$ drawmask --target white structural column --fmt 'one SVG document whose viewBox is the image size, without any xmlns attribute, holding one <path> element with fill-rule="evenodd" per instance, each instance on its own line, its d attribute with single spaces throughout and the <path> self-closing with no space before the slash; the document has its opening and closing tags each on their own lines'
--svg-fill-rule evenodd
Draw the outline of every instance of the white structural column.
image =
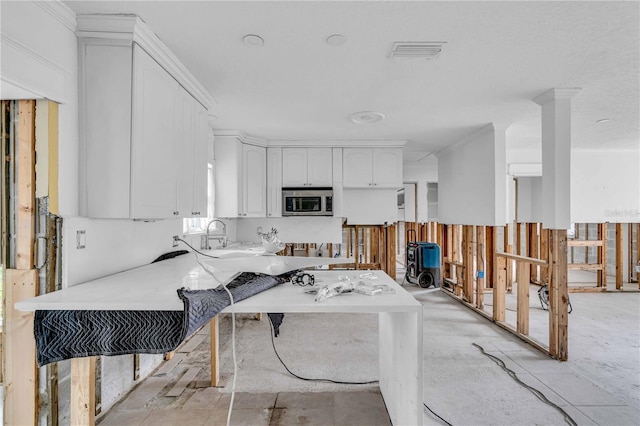
<svg viewBox="0 0 640 426">
<path fill-rule="evenodd" d="M 533 101 L 542 106 L 542 199 L 543 209 L 542 216 L 543 226 L 548 229 L 568 229 L 571 223 L 570 206 L 571 154 L 571 98 L 579 92 L 581 88 L 553 88 L 537 97 Z"/>
<path fill-rule="evenodd" d="M 571 157 L 571 99 L 581 89 L 573 88 L 554 88 L 533 99 L 542 107 L 542 211 L 543 227 L 549 230 L 549 353 L 552 357 L 564 361 L 568 360 L 568 305 L 569 301 L 567 275 L 567 230 L 571 224 L 570 197 Z"/>
</svg>

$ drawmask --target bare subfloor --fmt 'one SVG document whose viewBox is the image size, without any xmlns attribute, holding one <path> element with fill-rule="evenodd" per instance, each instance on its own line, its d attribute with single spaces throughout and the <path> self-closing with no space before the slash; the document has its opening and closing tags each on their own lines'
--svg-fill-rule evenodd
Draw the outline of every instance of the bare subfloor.
<svg viewBox="0 0 640 426">
<path fill-rule="evenodd" d="M 480 345 L 486 352 L 499 358 L 525 383 L 539 390 L 552 402 L 561 408 L 579 425 L 640 425 L 640 293 L 614 294 L 571 294 L 574 312 L 570 316 L 569 362 L 560 363 L 549 358 L 436 289 L 425 290 L 411 284 L 404 285 L 424 306 L 424 403 L 452 425 L 566 425 L 564 415 L 556 408 L 545 404 L 472 344 Z M 300 380 L 288 374 L 275 356 L 270 337 L 270 327 L 266 315 L 261 322 L 248 315 L 237 317 L 236 344 L 238 364 L 235 399 L 231 419 L 231 424 L 262 425 L 373 425 L 390 423 L 377 385 L 346 385 Z M 221 388 L 209 388 L 209 352 L 208 330 L 204 329 L 182 347 L 197 346 L 192 350 L 176 354 L 173 368 L 166 363 L 99 419 L 100 425 L 216 425 L 225 423 L 231 395 L 233 371 L 230 315 L 221 317 Z M 311 378 L 328 378 L 340 381 L 365 381 L 377 379 L 377 317 L 373 315 L 341 314 L 287 314 L 274 345 L 287 366 L 298 375 Z M 196 374 L 180 393 L 178 382 L 189 371 Z M 444 424 L 425 409 L 424 425 Z M 538 300 L 531 298 L 531 308 L 539 306 Z M 537 323 L 532 330 L 545 327 L 544 323 Z"/>
</svg>

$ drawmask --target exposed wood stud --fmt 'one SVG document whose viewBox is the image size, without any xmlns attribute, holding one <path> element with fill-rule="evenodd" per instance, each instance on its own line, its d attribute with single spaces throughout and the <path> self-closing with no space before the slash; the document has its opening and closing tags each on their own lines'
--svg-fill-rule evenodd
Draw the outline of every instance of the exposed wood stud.
<svg viewBox="0 0 640 426">
<path fill-rule="evenodd" d="M 10 425 L 35 424 L 37 416 L 38 378 L 35 354 L 36 354 L 35 343 L 33 336 L 33 312 L 22 312 L 15 309 L 14 304 L 23 299 L 36 296 L 37 282 L 38 278 L 37 270 L 24 270 L 6 269 L 5 274 L 5 301 L 6 305 L 4 329 L 5 374 L 4 379 L 4 423 Z"/>
<path fill-rule="evenodd" d="M 529 257 L 535 258 L 539 258 L 539 246 L 538 223 L 529 223 L 528 226 L 528 248 L 527 252 Z M 538 266 L 533 264 L 530 267 L 530 279 L 533 281 L 538 281 Z"/>
<path fill-rule="evenodd" d="M 549 288 L 549 351 L 550 355 L 560 360 L 564 361 L 568 359 L 568 301 L 569 303 L 567 276 L 567 234 L 566 230 L 550 230 L 550 270 L 551 272 Z"/>
<path fill-rule="evenodd" d="M 495 321 L 504 322 L 505 320 L 505 308 L 506 286 L 506 275 L 507 259 L 503 257 L 497 257 L 494 253 L 495 259 L 494 263 L 495 267 L 494 272 L 493 303 L 493 317 Z"/>
<path fill-rule="evenodd" d="M 85 401 L 85 404 L 71 404 L 70 421 L 70 425 L 80 425 L 95 426 L 95 420 L 94 410 L 95 404 L 95 357 L 71 358 L 71 401 Z"/>
<path fill-rule="evenodd" d="M 16 215 L 16 269 L 24 270 L 33 268 L 34 262 L 35 216 L 35 101 L 29 100 L 22 100 L 18 102 L 17 157 L 17 175 L 16 179 L 18 208 Z"/>
<path fill-rule="evenodd" d="M 463 290 L 464 296 L 469 303 L 474 303 L 474 293 L 473 289 L 474 279 L 474 262 L 475 246 L 474 248 L 475 240 L 475 230 L 473 225 L 465 225 L 463 228 L 463 262 L 465 266 L 464 275 Z"/>
<path fill-rule="evenodd" d="M 602 245 L 599 246 L 597 252 L 597 263 L 603 265 L 603 268 L 597 272 L 597 286 L 607 288 L 607 273 L 606 269 L 607 257 L 607 224 L 602 224 L 602 223 L 598 225 L 598 230 L 597 234 L 598 240 L 602 241 Z"/>
<path fill-rule="evenodd" d="M 544 261 L 548 264 L 549 263 L 548 248 L 548 239 L 549 231 L 543 228 L 541 223 L 540 248 L 540 259 Z M 549 266 L 540 266 L 540 281 L 543 285 L 548 283 L 548 274 Z"/>
<path fill-rule="evenodd" d="M 211 358 L 210 362 L 211 366 L 211 386 L 214 387 L 218 386 L 220 377 L 219 374 L 219 331 L 218 316 L 214 316 L 210 321 L 210 346 Z"/>
<path fill-rule="evenodd" d="M 485 286 L 489 288 L 493 288 L 495 281 L 494 271 L 495 269 L 495 258 L 494 253 L 496 252 L 495 243 L 495 237 L 497 232 L 497 228 L 493 226 L 487 226 L 486 229 L 486 245 L 485 249 L 486 257 L 485 262 L 486 260 L 486 274 L 485 272 L 486 281 Z"/>
<path fill-rule="evenodd" d="M 484 308 L 485 272 L 485 260 L 487 257 L 485 251 L 486 229 L 484 226 L 476 226 L 476 264 L 477 268 L 476 289 L 476 306 L 479 310 Z"/>
<path fill-rule="evenodd" d="M 616 290 L 623 290 L 623 255 L 624 257 L 623 248 L 623 223 L 616 223 L 615 228 L 615 247 L 616 263 L 615 261 L 616 269 Z"/>
<path fill-rule="evenodd" d="M 517 274 L 517 324 L 516 326 L 517 332 L 525 335 L 529 335 L 529 310 L 530 270 L 531 265 L 523 261 L 516 262 Z"/>
</svg>

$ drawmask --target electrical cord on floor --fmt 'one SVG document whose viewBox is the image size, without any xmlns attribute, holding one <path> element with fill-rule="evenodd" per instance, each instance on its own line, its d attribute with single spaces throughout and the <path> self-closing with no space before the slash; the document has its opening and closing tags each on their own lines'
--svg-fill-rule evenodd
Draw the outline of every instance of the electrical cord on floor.
<svg viewBox="0 0 640 426">
<path fill-rule="evenodd" d="M 278 353 L 275 344 L 274 339 L 275 331 L 273 328 L 273 324 L 269 321 L 271 329 L 271 340 L 274 352 L 280 362 L 288 373 L 297 378 L 301 380 L 308 381 L 313 381 L 328 382 L 338 384 L 361 385 L 374 384 L 380 382 L 378 380 L 372 381 L 360 382 L 338 381 L 330 379 L 316 378 L 306 378 L 298 375 L 292 372 L 286 365 Z"/>
<path fill-rule="evenodd" d="M 423 402 L 424 407 L 428 409 L 427 410 L 439 419 L 445 424 L 449 426 L 452 426 L 452 424 L 447 421 L 428 407 L 425 402 L 424 404 Z"/>
<path fill-rule="evenodd" d="M 236 353 L 236 339 L 235 332 L 236 326 L 234 304 L 234 300 L 232 294 L 225 284 L 220 284 L 228 294 L 230 300 L 230 304 L 232 323 L 232 334 L 231 338 L 232 344 L 232 354 L 234 369 L 234 373 L 232 383 L 231 396 L 227 418 L 227 426 L 230 426 L 230 420 L 234 402 L 236 381 L 238 369 Z M 214 273 L 209 269 L 199 260 L 198 255 L 199 254 L 209 257 L 213 257 L 201 253 L 183 240 L 178 239 L 193 249 L 196 262 L 201 266 L 203 270 L 219 283 L 223 283 L 220 279 L 216 277 Z"/>
<path fill-rule="evenodd" d="M 533 387 L 528 385 L 518 378 L 516 373 L 507 367 L 501 359 L 493 355 L 486 352 L 483 347 L 473 342 L 472 345 L 478 348 L 481 352 L 492 360 L 519 384 L 531 392 L 541 401 L 557 410 L 564 416 L 564 420 L 571 426 L 577 426 L 577 424 L 573 418 L 564 410 L 559 406 L 552 402 L 541 392 Z"/>
</svg>

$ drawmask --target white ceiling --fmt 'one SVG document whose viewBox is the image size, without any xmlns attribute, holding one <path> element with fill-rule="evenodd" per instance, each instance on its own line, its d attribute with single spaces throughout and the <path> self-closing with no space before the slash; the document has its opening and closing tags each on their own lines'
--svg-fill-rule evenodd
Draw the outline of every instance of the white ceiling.
<svg viewBox="0 0 640 426">
<path fill-rule="evenodd" d="M 77 13 L 131 13 L 140 16 L 212 94 L 219 103 L 213 111 L 218 129 L 241 130 L 252 136 L 272 140 L 408 140 L 406 159 L 415 161 L 453 143 L 490 122 L 512 123 L 507 132 L 507 147 L 540 149 L 540 107 L 531 100 L 553 87 L 582 87 L 582 91 L 573 99 L 573 147 L 589 149 L 639 148 L 640 2 L 519 2 L 343 1 L 337 2 L 153 1 L 131 2 L 65 1 Z M 445 47 L 438 60 L 388 58 L 395 41 L 446 41 Z M 352 113 L 364 110 L 381 111 L 387 118 L 379 123 L 359 125 L 348 120 Z M 266 40 L 261 48 L 243 45 L 242 36 L 255 33 Z M 348 40 L 343 46 L 331 46 L 324 41 L 331 34 L 343 34 Z M 605 118 L 611 120 L 598 125 L 595 121 Z"/>
</svg>

